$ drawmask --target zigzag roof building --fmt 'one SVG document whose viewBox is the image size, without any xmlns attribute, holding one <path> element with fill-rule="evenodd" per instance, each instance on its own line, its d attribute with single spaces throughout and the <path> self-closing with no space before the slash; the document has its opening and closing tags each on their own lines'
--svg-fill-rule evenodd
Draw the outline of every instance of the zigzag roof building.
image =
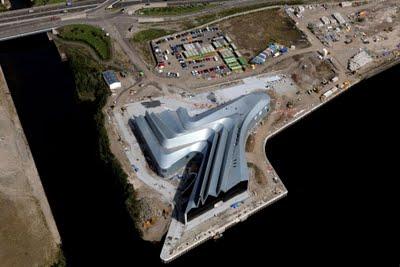
<svg viewBox="0 0 400 267">
<path fill-rule="evenodd" d="M 143 116 L 133 117 L 130 121 L 131 128 L 140 141 L 145 155 L 151 160 L 150 165 L 154 167 L 158 175 L 164 177 L 170 177 L 188 165 L 193 160 L 198 163 L 197 171 L 191 187 L 191 191 L 184 212 L 185 222 L 198 215 L 198 211 L 206 210 L 209 203 L 213 203 L 222 197 L 230 196 L 234 192 L 238 192 L 237 187 L 246 190 L 249 177 L 247 163 L 245 157 L 245 144 L 250 131 L 269 111 L 270 97 L 264 93 L 258 92 L 248 94 L 197 115 L 190 116 L 185 108 L 180 108 L 175 111 L 168 110 L 157 114 L 148 112 Z"/>
</svg>

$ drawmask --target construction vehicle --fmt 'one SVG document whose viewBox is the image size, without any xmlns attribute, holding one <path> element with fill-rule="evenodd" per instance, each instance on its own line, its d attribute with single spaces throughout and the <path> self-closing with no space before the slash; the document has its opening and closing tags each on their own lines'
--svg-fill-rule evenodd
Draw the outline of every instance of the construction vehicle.
<svg viewBox="0 0 400 267">
<path fill-rule="evenodd" d="M 345 89 L 349 88 L 350 84 L 350 81 L 346 80 L 347 81 L 343 82 L 342 87 L 341 89 Z"/>
</svg>

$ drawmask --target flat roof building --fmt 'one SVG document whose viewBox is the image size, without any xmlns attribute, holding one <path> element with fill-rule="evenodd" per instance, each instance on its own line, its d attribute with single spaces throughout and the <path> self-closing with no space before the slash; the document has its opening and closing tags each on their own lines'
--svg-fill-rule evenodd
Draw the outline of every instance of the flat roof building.
<svg viewBox="0 0 400 267">
<path fill-rule="evenodd" d="M 108 70 L 103 72 L 103 77 L 105 81 L 109 88 L 109 89 L 114 90 L 122 87 L 121 83 L 117 78 L 115 72 L 111 70 Z"/>
<path fill-rule="evenodd" d="M 337 22 L 341 25 L 346 23 L 346 21 L 343 17 L 339 12 L 336 12 L 332 14 L 333 18 L 337 20 Z"/>
<path fill-rule="evenodd" d="M 364 50 L 363 50 L 351 58 L 349 61 L 348 67 L 350 71 L 355 71 L 372 62 L 373 60 L 371 56 Z"/>
</svg>

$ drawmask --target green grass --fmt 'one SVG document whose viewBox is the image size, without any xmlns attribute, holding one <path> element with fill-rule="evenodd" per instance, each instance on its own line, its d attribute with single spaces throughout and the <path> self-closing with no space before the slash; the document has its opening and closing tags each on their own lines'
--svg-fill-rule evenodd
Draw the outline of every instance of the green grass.
<svg viewBox="0 0 400 267">
<path fill-rule="evenodd" d="M 85 43 L 95 50 L 97 54 L 101 59 L 106 60 L 111 58 L 111 42 L 110 38 L 106 36 L 104 32 L 100 29 L 96 27 L 89 25 L 77 24 L 75 25 L 71 25 L 65 26 L 60 29 L 60 37 L 66 40 L 73 41 L 79 41 Z"/>
<path fill-rule="evenodd" d="M 63 0 L 34 0 L 33 2 L 33 6 L 39 6 L 53 4 L 60 3 L 64 3 L 67 1 Z"/>
<path fill-rule="evenodd" d="M 175 31 L 160 29 L 156 28 L 152 28 L 152 29 L 143 30 L 138 32 L 132 37 L 132 41 L 135 43 L 140 43 L 149 42 L 154 39 L 167 35 L 171 34 Z"/>
<path fill-rule="evenodd" d="M 200 3 L 198 4 L 193 4 L 183 5 L 171 6 L 163 7 L 147 8 L 139 9 L 137 12 L 138 14 L 146 16 L 162 16 L 177 15 L 181 15 L 188 14 L 201 11 L 205 9 L 214 5 L 215 4 L 204 3 Z"/>
<path fill-rule="evenodd" d="M 56 261 L 50 266 L 53 267 L 64 267 L 68 266 L 66 264 L 66 260 L 61 247 L 59 245 L 59 250 Z"/>
<path fill-rule="evenodd" d="M 0 12 L 7 11 L 8 10 L 5 5 L 4 5 L 0 3 Z"/>
<path fill-rule="evenodd" d="M 104 81 L 102 79 L 102 71 L 104 71 L 104 67 L 99 64 L 92 58 L 85 53 L 78 49 L 74 48 L 69 48 L 67 53 L 71 70 L 74 77 L 78 98 L 82 101 L 94 101 L 96 98 L 97 90 L 103 90 L 105 87 Z"/>
</svg>

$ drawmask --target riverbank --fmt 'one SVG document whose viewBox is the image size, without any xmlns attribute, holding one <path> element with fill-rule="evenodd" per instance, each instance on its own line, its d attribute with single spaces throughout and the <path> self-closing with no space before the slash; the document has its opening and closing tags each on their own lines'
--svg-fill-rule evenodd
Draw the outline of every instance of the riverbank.
<svg viewBox="0 0 400 267">
<path fill-rule="evenodd" d="M 77 89 L 73 74 L 68 62 L 61 60 L 56 47 L 44 34 L 0 43 L 0 61 L 3 66 L 7 81 L 38 170 L 63 242 L 63 250 L 69 266 L 112 266 L 110 265 L 123 266 L 128 262 L 132 265 L 135 261 L 135 254 L 154 253 L 153 259 L 158 261 L 153 244 L 142 241 L 137 232 L 132 217 L 128 212 L 127 204 L 132 205 L 125 197 L 124 188 L 116 175 L 118 171 L 110 167 L 113 162 L 104 163 L 108 154 L 101 148 L 108 148 L 106 142 L 100 141 L 99 134 L 101 130 L 103 115 L 96 116 L 98 103 L 100 107 L 100 96 L 109 94 L 107 90 L 94 90 L 96 99 L 82 101 L 78 98 Z M 101 75 L 94 73 L 100 84 L 104 85 Z M 73 46 L 84 53 L 83 48 Z"/>
<path fill-rule="evenodd" d="M 208 242 L 173 262 L 180 265 L 207 264 L 212 257 L 219 264 L 236 264 L 239 257 L 245 257 L 250 265 L 258 261 L 265 261 L 266 251 L 277 258 L 305 255 L 311 251 L 329 258 L 338 256 L 335 244 L 342 243 L 340 252 L 354 256 L 354 247 L 358 247 L 362 253 L 370 252 L 380 256 L 379 251 L 388 252 L 395 241 L 391 231 L 397 229 L 387 224 L 396 220 L 383 210 L 393 207 L 392 214 L 398 209 L 395 202 L 390 202 L 386 188 L 398 188 L 390 172 L 390 155 L 383 150 L 393 145 L 387 135 L 391 133 L 396 114 L 393 110 L 397 92 L 390 102 L 377 101 L 383 85 L 396 84 L 396 74 L 389 70 L 378 79 L 380 83 L 369 81 L 347 91 L 343 96 L 339 96 L 268 141 L 268 157 L 291 193 L 287 197 L 224 233 L 224 237 L 214 242 Z M 92 112 L 88 115 L 85 110 L 70 110 L 69 83 L 62 79 L 70 76 L 69 71 L 56 69 L 54 63 L 42 62 L 50 56 L 36 51 L 36 38 L 30 37 L 19 40 L 24 49 L 24 59 L 33 50 L 35 61 L 25 61 L 13 68 L 22 57 L 9 57 L 8 77 L 11 90 L 24 91 L 17 85 L 28 79 L 26 92 L 28 101 L 22 101 L 21 119 L 62 237 L 67 259 L 74 266 L 112 265 L 119 266 L 145 264 L 151 266 L 161 265 L 158 255 L 161 247 L 141 240 L 133 230 L 130 217 L 125 215 L 125 208 L 119 201 L 113 182 L 114 178 L 102 168 L 103 164 L 94 164 L 91 152 L 98 149 L 98 141 Z M 29 77 L 38 75 L 35 66 L 42 64 L 41 73 L 48 74 L 46 83 L 34 83 Z M 23 113 L 38 113 L 22 121 Z M 8 51 L 12 51 L 18 42 L 9 43 Z M 240 246 L 240 255 L 232 256 L 232 251 L 236 251 Z M 365 225 L 369 230 L 369 235 L 365 235 L 364 227 L 358 225 Z M 379 122 L 379 128 L 372 125 L 372 121 Z M 20 74 L 33 72 L 28 78 Z M 42 39 L 48 43 L 47 37 L 42 34 Z M 378 234 L 381 242 L 374 242 Z M 378 224 L 370 218 L 379 218 Z M 44 44 L 44 51 L 51 50 Z M 75 92 L 75 86 L 71 86 L 71 91 Z M 309 240 L 306 247 L 303 240 Z M 372 103 L 378 105 L 371 109 Z M 42 87 L 51 87 L 47 91 Z"/>
<path fill-rule="evenodd" d="M 63 50 L 67 53 L 68 62 L 75 80 L 77 99 L 84 105 L 90 105 L 97 130 L 97 135 L 98 145 L 97 152 L 105 167 L 112 174 L 112 178 L 116 180 L 116 185 L 118 192 L 125 204 L 126 208 L 132 219 L 135 225 L 135 229 L 139 235 L 143 237 L 143 233 L 141 230 L 141 226 L 137 218 L 140 217 L 141 210 L 138 206 L 137 196 L 133 186 L 128 180 L 128 175 L 122 168 L 120 164 L 112 152 L 105 121 L 106 107 L 111 93 L 102 79 L 102 71 L 106 70 L 106 66 L 93 58 L 84 51 L 77 49 L 73 47 L 63 46 Z"/>
<path fill-rule="evenodd" d="M 3 4 L 3 2 L 0 2 L 0 12 L 7 11 L 11 8 L 11 4 L 9 0 L 5 0 Z"/>
<path fill-rule="evenodd" d="M 40 179 L 28 144 L 20 122 L 3 73 L 0 66 L 0 153 L 0 208 L 1 212 L 0 223 L 3 227 L 0 228 L 0 261 L 2 266 L 64 266 L 65 264 L 61 249 L 61 240 Z"/>
<path fill-rule="evenodd" d="M 70 42 L 66 43 L 61 39 L 55 38 L 58 50 L 66 53 L 69 60 L 69 65 L 73 73 L 79 100 L 90 103 L 95 106 L 97 127 L 105 127 L 98 130 L 100 138 L 100 157 L 106 162 L 111 162 L 113 169 L 117 168 L 116 173 L 122 172 L 123 177 L 119 174 L 117 180 L 121 181 L 122 190 L 121 195 L 125 200 L 126 207 L 134 222 L 136 229 L 141 237 L 145 240 L 153 242 L 157 242 L 162 239 L 167 230 L 166 226 L 170 223 L 168 215 L 171 211 L 170 205 L 159 200 L 159 195 L 156 196 L 145 187 L 134 183 L 129 177 L 131 168 L 124 168 L 114 154 L 119 152 L 115 148 L 116 142 L 110 143 L 109 138 L 118 139 L 112 125 L 108 124 L 109 120 L 105 120 L 105 116 L 109 116 L 110 112 L 113 108 L 110 91 L 105 85 L 101 73 L 106 70 L 112 69 L 118 74 L 125 73 L 125 77 L 121 77 L 121 81 L 127 89 L 140 81 L 136 71 L 128 68 L 121 61 L 121 55 L 118 49 L 118 45 L 114 43 L 110 45 L 111 57 L 106 61 L 93 55 L 91 46 L 84 49 L 79 49 L 75 44 Z"/>
</svg>

